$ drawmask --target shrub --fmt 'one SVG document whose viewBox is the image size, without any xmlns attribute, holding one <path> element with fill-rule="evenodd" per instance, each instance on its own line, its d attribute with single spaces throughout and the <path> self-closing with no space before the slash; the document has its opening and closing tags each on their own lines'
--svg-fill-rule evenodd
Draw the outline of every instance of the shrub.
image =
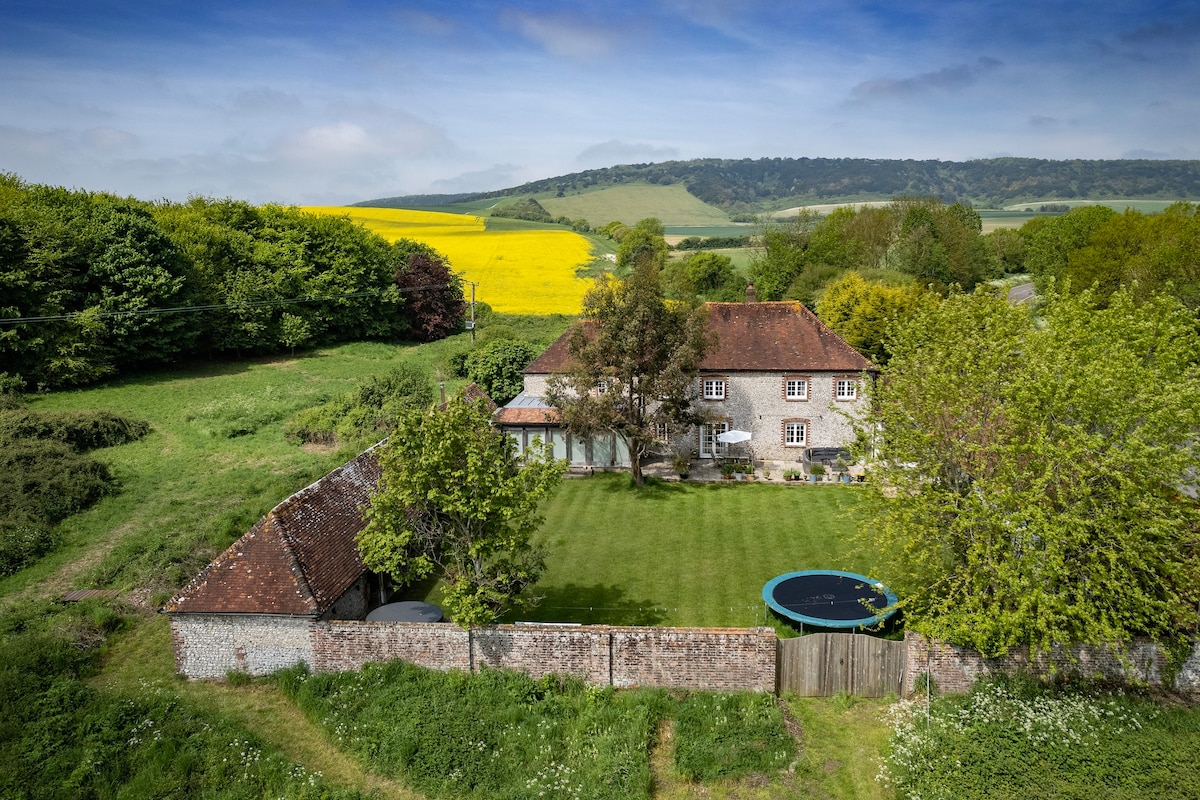
<svg viewBox="0 0 1200 800">
<path fill-rule="evenodd" d="M 71 446 L 79 452 L 124 444 L 141 438 L 150 431 L 150 425 L 143 421 L 133 420 L 105 411 L 51 412 L 36 412 L 22 408 L 0 412 L 0 438 L 23 438 L 58 441 Z"/>
<path fill-rule="evenodd" d="M 86 508 L 102 497 L 116 491 L 116 483 L 107 465 L 76 452 L 66 444 L 48 440 L 16 439 L 0 445 L 0 515 L 8 517 L 19 512 L 31 519 L 54 523 Z"/>
<path fill-rule="evenodd" d="M 0 577 L 12 574 L 31 563 L 57 545 L 59 538 L 57 530 L 20 512 L 16 512 L 14 516 L 0 519 Z"/>
<path fill-rule="evenodd" d="M 523 370 L 538 354 L 537 348 L 526 342 L 516 339 L 494 339 L 481 347 L 469 353 L 465 362 L 468 377 L 484 389 L 499 406 L 505 404 L 523 390 Z"/>
<path fill-rule="evenodd" d="M 427 370 L 411 364 L 402 364 L 388 372 L 367 378 L 352 391 L 335 396 L 321 405 L 297 412 L 285 423 L 284 432 L 287 437 L 311 444 L 351 444 L 372 443 L 389 434 L 395 421 L 405 409 L 425 406 L 433 400 L 432 384 Z"/>
</svg>

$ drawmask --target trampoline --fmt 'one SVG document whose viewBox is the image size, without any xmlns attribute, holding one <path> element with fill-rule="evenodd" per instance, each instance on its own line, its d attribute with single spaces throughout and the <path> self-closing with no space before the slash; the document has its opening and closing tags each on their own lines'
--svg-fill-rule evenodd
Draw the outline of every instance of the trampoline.
<svg viewBox="0 0 1200 800">
<path fill-rule="evenodd" d="M 895 613 L 896 595 L 878 582 L 859 574 L 830 570 L 807 570 L 783 574 L 766 583 L 761 594 L 769 607 L 786 618 L 807 625 L 829 629 L 848 629 L 866 627 L 883 622 Z"/>
</svg>

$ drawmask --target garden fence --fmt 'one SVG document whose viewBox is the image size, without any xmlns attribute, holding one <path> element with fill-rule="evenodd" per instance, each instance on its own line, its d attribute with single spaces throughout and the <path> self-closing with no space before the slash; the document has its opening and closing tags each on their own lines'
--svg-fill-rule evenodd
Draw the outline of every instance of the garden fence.
<svg viewBox="0 0 1200 800">
<path fill-rule="evenodd" d="M 840 692 L 861 696 L 876 697 L 902 694 L 907 659 L 905 643 L 861 634 L 818 633 L 779 641 L 778 674 L 779 693 L 790 692 L 803 696 L 831 696 Z"/>
</svg>

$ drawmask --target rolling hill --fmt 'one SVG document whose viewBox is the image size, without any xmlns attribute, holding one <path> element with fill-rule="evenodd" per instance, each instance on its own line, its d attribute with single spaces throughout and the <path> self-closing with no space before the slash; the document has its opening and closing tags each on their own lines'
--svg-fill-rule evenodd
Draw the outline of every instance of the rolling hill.
<svg viewBox="0 0 1200 800">
<path fill-rule="evenodd" d="M 804 205 L 887 200 L 900 195 L 936 196 L 948 202 L 967 201 L 978 207 L 995 208 L 1045 201 L 1159 200 L 1200 199 L 1200 161 L 992 159 L 958 162 L 904 160 L 776 158 L 751 160 L 706 159 L 616 166 L 549 178 L 498 191 L 451 195 L 417 195 L 366 200 L 356 206 L 436 209 L 480 214 L 504 198 L 533 196 L 553 214 L 602 222 L 617 219 L 630 223 L 645 216 L 657 216 L 668 226 L 718 226 L 747 221 L 754 215 Z"/>
</svg>

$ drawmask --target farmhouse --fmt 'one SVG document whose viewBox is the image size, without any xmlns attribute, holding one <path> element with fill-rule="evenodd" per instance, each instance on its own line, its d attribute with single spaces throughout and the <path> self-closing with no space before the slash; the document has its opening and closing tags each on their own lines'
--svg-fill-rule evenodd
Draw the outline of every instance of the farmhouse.
<svg viewBox="0 0 1200 800">
<path fill-rule="evenodd" d="M 663 441 L 663 450 L 689 450 L 703 460 L 729 455 L 729 446 L 718 438 L 731 429 L 750 432 L 752 438 L 742 450 L 758 460 L 788 463 L 824 460 L 848 445 L 853 436 L 852 421 L 864 408 L 863 380 L 873 374 L 875 367 L 799 302 L 707 303 L 708 324 L 718 341 L 702 362 L 696 395 L 711 420 L 688 433 L 685 441 Z M 568 460 L 573 467 L 620 467 L 629 465 L 629 453 L 615 434 L 582 441 L 561 427 L 557 413 L 544 399 L 550 375 L 565 370 L 570 359 L 566 333 L 525 369 L 523 392 L 495 413 L 494 420 L 524 449 L 536 435 L 552 445 L 555 457 Z"/>
</svg>

